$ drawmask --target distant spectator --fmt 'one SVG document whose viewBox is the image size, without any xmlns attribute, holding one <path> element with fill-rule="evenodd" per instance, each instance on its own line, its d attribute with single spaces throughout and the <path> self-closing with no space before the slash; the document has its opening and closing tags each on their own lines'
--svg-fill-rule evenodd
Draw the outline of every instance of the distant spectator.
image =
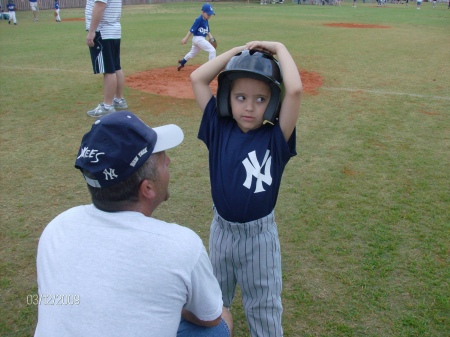
<svg viewBox="0 0 450 337">
<path fill-rule="evenodd" d="M 122 0 L 86 0 L 85 17 L 86 31 L 88 31 L 86 42 L 89 47 L 94 74 L 103 74 L 103 102 L 93 109 L 88 111 L 87 115 L 95 118 L 115 112 L 119 109 L 123 110 L 128 108 L 127 103 L 123 96 L 125 77 L 120 63 L 121 39 L 121 26 Z"/>
</svg>

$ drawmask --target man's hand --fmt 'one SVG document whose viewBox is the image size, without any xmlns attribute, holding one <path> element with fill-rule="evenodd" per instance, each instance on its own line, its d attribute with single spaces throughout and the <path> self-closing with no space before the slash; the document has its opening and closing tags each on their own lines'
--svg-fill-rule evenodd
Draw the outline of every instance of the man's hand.
<svg viewBox="0 0 450 337">
<path fill-rule="evenodd" d="M 95 45 L 94 40 L 95 36 L 95 32 L 88 32 L 86 40 L 86 42 L 89 47 L 93 47 Z"/>
</svg>

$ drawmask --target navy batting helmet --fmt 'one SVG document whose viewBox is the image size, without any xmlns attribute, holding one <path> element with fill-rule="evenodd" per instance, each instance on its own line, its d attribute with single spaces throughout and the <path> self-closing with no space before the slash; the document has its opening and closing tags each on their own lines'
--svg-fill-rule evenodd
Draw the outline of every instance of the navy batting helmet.
<svg viewBox="0 0 450 337">
<path fill-rule="evenodd" d="M 251 78 L 262 81 L 268 84 L 271 91 L 271 97 L 263 117 L 264 123 L 274 124 L 278 116 L 281 107 L 282 93 L 282 76 L 279 63 L 273 56 L 267 53 L 256 50 L 244 50 L 231 58 L 227 64 L 223 72 L 220 73 L 218 77 L 217 102 L 217 109 L 219 116 L 226 117 L 232 117 L 231 111 L 230 100 L 229 102 L 232 81 L 241 78 Z"/>
</svg>

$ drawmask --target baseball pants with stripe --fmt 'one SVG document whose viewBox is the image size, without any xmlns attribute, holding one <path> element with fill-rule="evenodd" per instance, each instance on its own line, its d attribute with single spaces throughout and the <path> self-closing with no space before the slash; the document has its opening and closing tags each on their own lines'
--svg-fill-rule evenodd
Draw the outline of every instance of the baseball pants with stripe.
<svg viewBox="0 0 450 337">
<path fill-rule="evenodd" d="M 281 300 L 282 280 L 280 247 L 277 228 L 273 211 L 266 217 L 246 223 L 236 223 L 227 221 L 220 216 L 214 206 L 214 216 L 211 226 L 210 239 L 209 243 L 210 257 L 215 275 L 221 287 L 224 305 L 229 308 L 235 295 L 236 283 L 241 287 L 243 305 L 252 337 L 282 337 L 283 333 L 281 321 L 283 308 Z"/>
</svg>

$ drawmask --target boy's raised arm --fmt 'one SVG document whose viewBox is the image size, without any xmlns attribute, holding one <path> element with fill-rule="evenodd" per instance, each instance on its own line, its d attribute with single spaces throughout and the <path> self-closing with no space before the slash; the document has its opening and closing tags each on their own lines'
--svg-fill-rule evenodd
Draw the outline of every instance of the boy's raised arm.
<svg viewBox="0 0 450 337">
<path fill-rule="evenodd" d="M 207 62 L 191 73 L 190 77 L 195 97 L 198 104 L 202 112 L 203 112 L 207 104 L 210 100 L 213 94 L 209 85 L 223 69 L 231 58 L 246 48 L 245 46 L 238 46 L 240 47 L 235 47 L 211 60 Z"/>
<path fill-rule="evenodd" d="M 280 127 L 286 140 L 289 140 L 296 125 L 299 114 L 300 105 L 301 101 L 302 85 L 301 79 L 295 62 L 286 47 L 281 42 L 259 41 L 248 42 L 246 46 L 247 49 L 258 49 L 275 55 L 279 62 L 281 68 L 285 90 L 285 95 L 281 105 L 281 108 L 279 118 Z"/>
</svg>

